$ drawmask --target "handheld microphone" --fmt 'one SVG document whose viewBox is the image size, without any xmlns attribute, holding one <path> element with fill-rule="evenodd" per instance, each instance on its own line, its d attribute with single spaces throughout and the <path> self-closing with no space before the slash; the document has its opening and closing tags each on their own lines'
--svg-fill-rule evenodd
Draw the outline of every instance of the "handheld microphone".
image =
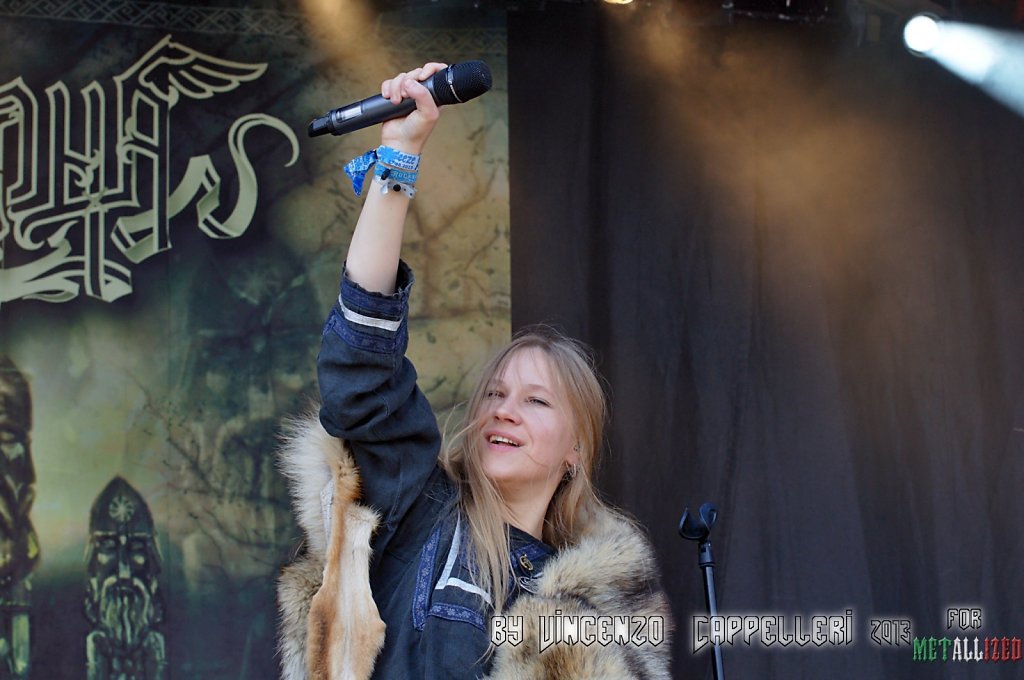
<svg viewBox="0 0 1024 680">
<path fill-rule="evenodd" d="M 328 133 L 340 135 L 406 115 L 416 108 L 415 100 L 406 98 L 396 105 L 379 94 L 333 110 L 311 122 L 308 129 L 308 136 L 314 137 Z M 452 65 L 434 74 L 421 83 L 429 90 L 437 106 L 465 102 L 481 95 L 491 89 L 492 77 L 488 67 L 483 61 L 469 61 Z"/>
</svg>

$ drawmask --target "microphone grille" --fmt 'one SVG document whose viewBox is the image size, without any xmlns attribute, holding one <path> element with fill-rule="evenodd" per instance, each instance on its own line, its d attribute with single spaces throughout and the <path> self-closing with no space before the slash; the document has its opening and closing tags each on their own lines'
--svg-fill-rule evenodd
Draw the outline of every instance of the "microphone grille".
<svg viewBox="0 0 1024 680">
<path fill-rule="evenodd" d="M 492 76 L 489 67 L 482 61 L 469 61 L 451 65 L 447 70 L 435 74 L 435 96 L 439 105 L 444 105 L 464 102 L 477 97 L 488 91 L 492 85 Z"/>
</svg>

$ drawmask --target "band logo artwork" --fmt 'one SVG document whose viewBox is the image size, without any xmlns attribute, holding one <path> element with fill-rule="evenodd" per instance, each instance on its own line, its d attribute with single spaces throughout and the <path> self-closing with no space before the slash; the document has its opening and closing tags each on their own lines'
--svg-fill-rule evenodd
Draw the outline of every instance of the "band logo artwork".
<svg viewBox="0 0 1024 680">
<path fill-rule="evenodd" d="M 290 167 L 298 158 L 299 148 L 295 133 L 280 119 L 257 112 L 238 117 L 228 131 L 228 145 L 238 179 L 238 198 L 228 214 L 220 210 L 222 180 L 209 154 L 190 157 L 183 175 L 172 191 L 170 110 L 185 100 L 207 99 L 261 77 L 267 64 L 248 64 L 211 57 L 174 41 L 168 35 L 125 71 L 102 85 L 95 80 L 80 91 L 80 102 L 74 104 L 68 87 L 61 81 L 47 87 L 43 103 L 20 77 L 0 86 L 0 303 L 24 298 L 65 303 L 82 293 L 111 303 L 132 291 L 130 266 L 171 248 L 170 220 L 195 202 L 196 226 L 211 239 L 235 238 L 246 231 L 255 213 L 258 191 L 256 176 L 242 143 L 247 132 L 257 126 L 268 126 L 284 135 L 291 147 Z"/>
</svg>

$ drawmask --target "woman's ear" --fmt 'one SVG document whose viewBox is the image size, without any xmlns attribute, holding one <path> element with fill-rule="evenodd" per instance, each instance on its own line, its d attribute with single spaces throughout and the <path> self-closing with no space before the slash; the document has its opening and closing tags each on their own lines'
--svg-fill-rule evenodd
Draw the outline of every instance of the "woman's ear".
<svg viewBox="0 0 1024 680">
<path fill-rule="evenodd" d="M 573 466 L 578 466 L 580 462 L 580 457 L 581 445 L 579 441 L 577 441 L 572 450 L 565 460 L 567 466 L 571 468 Z"/>
</svg>

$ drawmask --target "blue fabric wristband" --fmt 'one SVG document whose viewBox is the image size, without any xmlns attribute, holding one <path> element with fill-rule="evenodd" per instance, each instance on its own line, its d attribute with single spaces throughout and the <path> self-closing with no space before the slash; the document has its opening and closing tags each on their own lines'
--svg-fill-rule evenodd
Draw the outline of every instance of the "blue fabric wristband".
<svg viewBox="0 0 1024 680">
<path fill-rule="evenodd" d="M 360 197 L 367 172 L 370 167 L 376 164 L 374 175 L 386 184 L 381 193 L 386 193 L 388 189 L 397 186 L 411 198 L 415 193 L 414 185 L 417 179 L 420 156 L 400 151 L 391 147 L 381 145 L 377 149 L 371 150 L 355 158 L 344 166 L 344 171 L 351 179 L 356 196 Z"/>
<path fill-rule="evenodd" d="M 376 149 L 378 161 L 387 165 L 399 169 L 409 171 L 415 173 L 418 169 L 420 161 L 419 155 L 402 152 L 391 147 L 382 145 Z"/>
</svg>

